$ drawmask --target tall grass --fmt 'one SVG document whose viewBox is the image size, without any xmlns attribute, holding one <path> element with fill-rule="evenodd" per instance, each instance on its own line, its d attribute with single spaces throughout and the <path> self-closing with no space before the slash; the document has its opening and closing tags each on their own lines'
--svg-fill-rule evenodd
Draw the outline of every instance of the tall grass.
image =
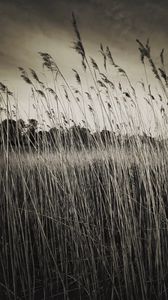
<svg viewBox="0 0 168 300">
<path fill-rule="evenodd" d="M 69 152 L 59 146 L 57 151 L 50 152 L 47 148 L 42 152 L 30 152 L 10 151 L 5 146 L 0 162 L 0 215 L 1 219 L 0 234 L 0 299 L 26 299 L 30 300 L 45 299 L 133 299 L 168 299 L 167 255 L 168 251 L 167 227 L 168 163 L 168 147 L 167 140 L 162 141 L 162 146 L 154 145 L 147 139 L 148 143 L 142 143 L 140 136 L 145 130 L 142 114 L 136 92 L 126 72 L 115 63 L 109 48 L 100 47 L 103 63 L 104 73 L 93 58 L 89 62 L 77 24 L 73 15 L 73 24 L 76 37 L 74 45 L 75 50 L 81 55 L 83 67 L 92 84 L 85 93 L 80 75 L 74 68 L 74 73 L 79 88 L 73 89 L 64 76 L 51 56 L 46 53 L 40 53 L 44 65 L 51 73 L 53 80 L 52 88 L 40 80 L 35 71 L 31 69 L 32 79 L 24 69 L 20 68 L 22 78 L 29 84 L 32 90 L 35 107 L 40 120 L 44 118 L 41 111 L 42 107 L 46 110 L 52 126 L 70 127 L 71 122 L 77 124 L 73 117 L 74 102 L 83 116 L 84 125 L 90 127 L 87 115 L 89 109 L 98 135 L 100 130 L 99 117 L 95 108 L 99 105 L 104 127 L 116 132 L 116 146 L 103 147 L 100 142 L 97 148 L 76 150 L 72 146 Z M 148 80 L 142 84 L 146 93 L 146 102 L 150 107 L 161 139 L 165 139 L 164 132 L 167 122 L 167 77 L 164 67 L 163 50 L 161 55 L 162 68 L 158 69 L 151 57 L 149 41 L 145 46 L 138 40 L 142 62 L 145 68 L 147 59 L 161 87 L 162 96 L 153 96 Z M 5 104 L 6 97 L 14 97 L 5 86 L 1 84 L 1 94 L 7 114 L 11 113 L 10 103 Z M 111 67 L 124 76 L 127 83 L 125 91 L 125 83 L 112 81 L 109 71 Z M 131 146 L 117 145 L 117 135 L 126 134 Z M 162 121 L 158 118 L 158 111 L 161 111 Z M 56 109 L 52 107 L 54 98 L 56 102 Z M 131 115 L 129 107 L 134 107 Z M 39 106 L 39 96 L 42 102 Z M 157 101 L 157 107 L 152 103 Z M 60 89 L 63 81 L 63 90 Z M 66 106 L 62 99 L 67 101 Z"/>
</svg>

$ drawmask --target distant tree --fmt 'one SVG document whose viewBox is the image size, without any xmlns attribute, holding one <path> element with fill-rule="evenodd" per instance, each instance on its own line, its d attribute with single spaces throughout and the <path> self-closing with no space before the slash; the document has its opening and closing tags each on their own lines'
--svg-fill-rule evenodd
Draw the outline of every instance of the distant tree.
<svg viewBox="0 0 168 300">
<path fill-rule="evenodd" d="M 61 145 L 63 148 L 64 144 L 64 136 L 65 134 L 63 129 L 59 129 L 56 127 L 54 127 L 50 129 L 49 132 L 49 138 L 51 147 L 54 151 L 55 148 L 55 150 L 60 148 Z"/>
<path fill-rule="evenodd" d="M 51 144 L 50 133 L 47 131 L 38 131 L 36 135 L 36 144 L 39 151 L 46 151 L 51 149 Z"/>
<path fill-rule="evenodd" d="M 68 134 L 67 143 L 69 143 L 69 148 L 77 148 L 75 149 L 81 150 L 83 148 L 88 148 L 91 142 L 91 135 L 89 129 L 82 127 L 78 125 L 75 125 L 71 127 L 70 128 L 68 131 Z"/>
<path fill-rule="evenodd" d="M 12 149 L 15 150 L 22 147 L 23 139 L 22 140 L 23 132 L 23 128 L 25 124 L 23 120 L 21 119 L 20 119 L 17 121 L 16 121 L 12 119 L 6 119 L 2 121 L 0 125 L 0 141 L 1 149 L 6 148 L 7 144 L 9 145 L 9 149 L 12 150 Z"/>
<path fill-rule="evenodd" d="M 28 122 L 26 135 L 27 139 L 27 143 L 29 147 L 29 148 L 34 149 L 36 149 L 37 143 L 37 135 L 38 121 L 35 119 L 28 119 Z"/>
<path fill-rule="evenodd" d="M 112 132 L 106 129 L 103 129 L 100 133 L 100 137 L 102 144 L 106 147 L 112 144 L 113 140 Z"/>
</svg>

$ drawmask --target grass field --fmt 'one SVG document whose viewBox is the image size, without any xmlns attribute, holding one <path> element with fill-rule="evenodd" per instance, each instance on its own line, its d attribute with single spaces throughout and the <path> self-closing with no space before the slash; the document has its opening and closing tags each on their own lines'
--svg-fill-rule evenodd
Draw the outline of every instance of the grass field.
<svg viewBox="0 0 168 300">
<path fill-rule="evenodd" d="M 48 155 L 29 154 L 25 155 L 11 154 L 9 161 L 8 190 L 6 190 L 5 176 L 6 172 L 4 161 L 1 161 L 0 176 L 1 204 L 0 208 L 1 222 L 1 283 L 2 299 L 167 299 L 167 250 L 168 245 L 167 234 L 167 196 L 168 192 L 167 179 L 168 174 L 166 148 L 161 151 L 148 146 L 144 149 L 138 149 L 134 152 L 124 149 L 101 149 L 91 152 L 86 151 L 75 153 L 62 152 Z"/>
<path fill-rule="evenodd" d="M 78 86 L 74 92 L 51 56 L 46 53 L 40 53 L 44 65 L 54 78 L 54 84 L 58 76 L 64 84 L 63 91 L 64 95 L 57 91 L 58 85 L 53 89 L 40 80 L 35 72 L 31 69 L 31 80 L 26 71 L 20 67 L 21 76 L 31 87 L 34 98 L 34 105 L 41 118 L 41 107 L 46 108 L 51 124 L 56 126 L 62 117 L 62 111 L 65 111 L 61 125 L 68 130 L 73 118 L 73 97 L 83 115 L 83 123 L 90 129 L 86 119 L 89 112 L 92 116 L 95 130 L 99 131 L 98 117 L 96 109 L 99 105 L 104 127 L 108 124 L 108 128 L 121 138 L 123 133 L 128 136 L 129 146 L 120 144 L 105 146 L 99 143 L 97 147 L 75 149 L 71 147 L 68 151 L 62 146 L 50 151 L 46 143 L 43 151 L 32 147 L 32 137 L 38 130 L 36 121 L 31 122 L 22 133 L 25 148 L 9 149 L 10 134 L 8 121 L 6 135 L 1 144 L 0 173 L 0 299 L 5 300 L 77 300 L 110 300 L 151 300 L 168 299 L 168 183 L 168 142 L 164 134 L 167 124 L 167 76 L 164 70 L 163 51 L 161 55 L 162 69 L 157 67 L 151 57 L 149 42 L 145 45 L 138 41 L 142 64 L 146 67 L 146 59 L 161 88 L 161 94 L 153 96 L 151 87 L 148 83 L 147 72 L 145 83 L 141 83 L 146 94 L 145 100 L 153 115 L 158 137 L 162 142 L 151 143 L 149 137 L 144 144 L 140 138 L 140 133 L 146 137 L 145 127 L 135 90 L 132 85 L 126 72 L 115 63 L 108 47 L 104 49 L 101 44 L 101 53 L 104 64 L 104 74 L 93 59 L 88 60 L 74 15 L 73 22 L 76 39 L 73 46 L 81 57 L 84 70 L 89 73 L 93 85 L 84 93 L 80 77 L 77 71 L 73 69 Z M 1 82 L 0 89 L 8 119 L 11 112 L 9 99 L 13 94 Z M 126 90 L 121 82 L 113 83 L 108 71 L 110 66 L 123 76 L 127 83 Z M 51 95 L 56 99 L 56 116 L 51 105 Z M 154 102 L 156 102 L 162 121 L 159 119 Z M 130 116 L 130 107 L 134 108 Z"/>
</svg>

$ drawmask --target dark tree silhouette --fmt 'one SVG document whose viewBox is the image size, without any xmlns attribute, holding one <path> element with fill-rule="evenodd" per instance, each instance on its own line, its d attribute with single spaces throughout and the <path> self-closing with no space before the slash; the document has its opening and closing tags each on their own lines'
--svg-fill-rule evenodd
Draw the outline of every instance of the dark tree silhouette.
<svg viewBox="0 0 168 300">
<path fill-rule="evenodd" d="M 12 119 L 6 119 L 2 121 L 0 125 L 0 143 L 1 149 L 7 148 L 6 147 L 8 142 L 9 148 L 9 150 L 21 148 L 23 143 L 23 137 L 22 139 L 23 133 L 23 128 L 25 125 L 24 121 L 21 119 L 20 119 L 16 121 Z"/>
<path fill-rule="evenodd" d="M 75 125 L 71 127 L 69 128 L 71 129 L 67 130 L 66 139 L 66 147 L 70 148 L 68 149 L 72 149 L 74 148 L 78 150 L 80 150 L 83 148 L 89 148 L 91 144 L 91 135 L 89 129 L 82 127 L 78 125 Z"/>
<path fill-rule="evenodd" d="M 41 151 L 51 150 L 51 143 L 50 132 L 46 131 L 38 131 L 36 134 L 36 148 Z"/>
<path fill-rule="evenodd" d="M 6 119 L 1 122 L 0 127 L 0 147 L 1 151 L 7 149 L 7 144 L 9 150 L 20 151 L 54 151 L 63 149 L 67 151 L 72 150 L 77 150 L 79 151 L 83 149 L 97 148 L 101 146 L 106 147 L 110 146 L 115 147 L 123 147 L 127 149 L 131 150 L 133 145 L 138 147 L 139 143 L 142 145 L 146 144 L 159 149 L 163 148 L 164 140 L 160 141 L 144 133 L 143 135 L 139 136 L 131 135 L 133 136 L 117 134 L 106 129 L 105 129 L 100 132 L 95 132 L 91 134 L 90 130 L 84 127 L 77 125 L 76 124 L 69 128 L 58 128 L 54 127 L 47 131 L 38 131 L 38 121 L 34 119 L 29 119 L 27 124 L 21 119 L 16 121 L 12 119 Z"/>
<path fill-rule="evenodd" d="M 65 146 L 64 137 L 65 133 L 64 135 L 64 131 L 63 129 L 59 129 L 55 127 L 54 127 L 49 130 L 49 134 L 50 144 L 52 149 L 58 150 L 60 146 L 64 147 Z"/>
<path fill-rule="evenodd" d="M 26 136 L 27 144 L 29 149 L 33 149 L 35 150 L 37 146 L 37 135 L 38 121 L 35 119 L 28 119 L 28 122 Z"/>
</svg>

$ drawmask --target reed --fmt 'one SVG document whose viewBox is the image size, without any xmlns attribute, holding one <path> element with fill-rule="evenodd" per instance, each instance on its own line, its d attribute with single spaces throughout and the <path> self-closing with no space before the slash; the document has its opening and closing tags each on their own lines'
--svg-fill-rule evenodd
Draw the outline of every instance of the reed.
<svg viewBox="0 0 168 300">
<path fill-rule="evenodd" d="M 15 114 L 16 123 L 12 123 L 12 100 L 14 96 L 4 84 L 0 83 L 1 101 L 1 108 L 8 113 L 7 132 L 1 124 L 0 189 L 1 193 L 0 202 L 0 298 L 4 300 L 71 299 L 88 299 L 92 300 L 103 299 L 140 299 L 144 300 L 168 298 L 167 258 L 168 244 L 167 234 L 168 226 L 168 205 L 167 201 L 168 189 L 167 181 L 168 175 L 168 145 L 166 137 L 167 123 L 167 78 L 164 61 L 164 51 L 161 52 L 161 66 L 157 67 L 152 58 L 148 40 L 146 45 L 137 40 L 141 56 L 141 61 L 146 69 L 147 61 L 160 85 L 161 91 L 159 95 L 153 95 L 152 86 L 148 84 L 148 77 L 141 84 L 145 94 L 144 102 L 148 105 L 158 131 L 155 137 L 146 129 L 137 93 L 126 72 L 114 60 L 109 47 L 100 46 L 100 53 L 103 59 L 103 67 L 96 62 L 94 58 L 89 58 L 84 46 L 75 16 L 73 15 L 73 24 L 75 36 L 74 48 L 81 57 L 84 71 L 90 83 L 86 92 L 83 82 L 83 77 L 74 66 L 73 71 L 77 86 L 71 86 L 53 58 L 47 53 L 40 53 L 44 67 L 50 72 L 53 82 L 49 84 L 38 76 L 35 70 L 19 68 L 23 79 L 31 88 L 34 101 L 33 105 L 37 113 L 38 122 L 30 116 L 29 121 L 24 122 Z M 80 134 L 81 127 L 73 116 L 74 104 L 81 114 L 88 142 L 87 147 Z M 43 119 L 50 126 L 38 136 L 39 127 L 44 125 Z M 113 77 L 114 70 L 122 76 L 117 83 Z M 17 139 L 13 142 L 13 132 L 17 133 Z M 56 138 L 50 133 L 57 132 Z M 92 117 L 92 126 L 88 115 Z M 106 134 L 102 136 L 103 128 Z"/>
</svg>

